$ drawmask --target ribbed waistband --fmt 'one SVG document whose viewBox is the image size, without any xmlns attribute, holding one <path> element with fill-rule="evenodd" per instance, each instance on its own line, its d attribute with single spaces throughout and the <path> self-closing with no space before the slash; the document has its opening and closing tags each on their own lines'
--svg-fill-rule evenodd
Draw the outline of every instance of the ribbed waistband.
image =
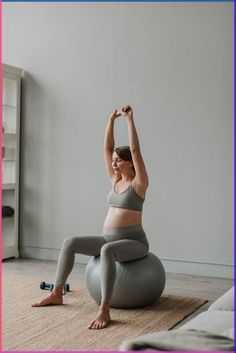
<svg viewBox="0 0 236 353">
<path fill-rule="evenodd" d="M 112 228 L 108 228 L 104 227 L 103 230 L 104 235 L 118 235 L 123 234 L 121 235 L 132 233 L 132 232 L 143 231 L 143 228 L 141 224 L 138 225 L 137 225 L 126 227 Z"/>
</svg>

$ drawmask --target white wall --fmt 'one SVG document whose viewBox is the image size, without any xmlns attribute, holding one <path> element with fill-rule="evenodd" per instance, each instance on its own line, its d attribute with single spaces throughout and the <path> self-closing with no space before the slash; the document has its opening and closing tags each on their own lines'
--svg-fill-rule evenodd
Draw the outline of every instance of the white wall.
<svg viewBox="0 0 236 353">
<path fill-rule="evenodd" d="M 128 103 L 133 106 L 143 154 L 150 177 L 150 185 L 144 210 L 144 226 L 153 252 L 162 258 L 167 271 L 230 277 L 233 275 L 233 3 L 3 3 L 3 62 L 24 68 L 22 108 L 20 246 L 21 256 L 48 259 L 57 259 L 63 239 L 68 236 L 101 234 L 104 219 L 107 211 L 106 196 L 110 188 L 103 159 L 103 136 L 109 114 L 114 109 Z M 129 143 L 125 120 L 119 120 L 116 127 L 117 145 Z M 79 257 L 77 261 L 85 261 L 85 257 Z"/>
</svg>

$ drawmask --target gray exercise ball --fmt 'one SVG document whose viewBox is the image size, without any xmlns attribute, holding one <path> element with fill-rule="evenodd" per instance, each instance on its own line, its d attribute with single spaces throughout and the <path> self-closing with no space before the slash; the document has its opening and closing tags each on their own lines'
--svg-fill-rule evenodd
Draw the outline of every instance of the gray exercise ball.
<svg viewBox="0 0 236 353">
<path fill-rule="evenodd" d="M 140 307 L 152 304 L 160 297 L 164 289 L 166 277 L 164 268 L 161 262 L 156 255 L 150 253 L 143 258 L 137 260 L 125 262 L 116 262 L 116 278 L 111 301 L 110 306 L 116 308 L 127 308 Z M 101 273 L 100 256 L 97 256 L 90 259 L 86 267 L 85 276 L 87 288 L 92 298 L 99 304 L 101 303 L 101 292 L 100 279 Z"/>
</svg>

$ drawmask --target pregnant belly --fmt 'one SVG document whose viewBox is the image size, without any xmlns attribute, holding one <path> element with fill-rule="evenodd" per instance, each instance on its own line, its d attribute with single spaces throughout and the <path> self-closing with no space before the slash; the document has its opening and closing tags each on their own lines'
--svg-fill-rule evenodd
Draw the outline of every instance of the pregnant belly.
<svg viewBox="0 0 236 353">
<path fill-rule="evenodd" d="M 142 212 L 125 209 L 110 207 L 109 209 L 104 223 L 104 227 L 109 228 L 114 228 L 130 226 L 140 224 L 142 224 Z"/>
</svg>

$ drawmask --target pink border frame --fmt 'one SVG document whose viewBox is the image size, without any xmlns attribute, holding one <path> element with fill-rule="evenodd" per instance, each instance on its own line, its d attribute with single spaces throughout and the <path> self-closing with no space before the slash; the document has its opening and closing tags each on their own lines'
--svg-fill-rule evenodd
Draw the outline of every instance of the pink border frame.
<svg viewBox="0 0 236 353">
<path fill-rule="evenodd" d="M 0 105 L 2 108 L 2 0 L 0 0 L 0 60 L 1 58 L 0 81 L 1 85 L 0 88 Z M 1 313 L 2 311 L 2 218 L 1 216 L 0 221 L 0 258 L 1 261 L 0 266 L 0 301 Z M 1 316 L 0 325 L 0 352 L 4 352 L 2 350 L 2 318 Z M 236 6 L 236 0 L 234 0 L 234 22 L 235 24 L 235 20 L 236 14 L 235 16 Z M 0 124 L 2 128 L 2 110 L 1 108 L 0 117 Z M 1 186 L 2 184 L 2 168 L 0 172 L 0 176 Z M 234 70 L 234 72 L 234 89 L 235 87 L 235 80 L 236 74 Z M 0 143 L 2 146 L 2 134 L 0 134 Z M 2 149 L 0 149 L 0 156 L 2 160 Z M 82 351 L 85 353 L 92 353 L 92 351 Z M 179 351 L 175 353 L 186 353 L 186 350 L 185 352 Z M 1 203 L 2 201 L 2 191 L 0 197 Z M 36 353 L 40 353 L 42 352 L 40 351 L 33 351 Z M 120 352 L 114 351 L 108 351 L 116 353 L 115 352 L 119 353 Z M 95 353 L 99 353 L 101 351 L 96 351 Z M 23 352 L 28 353 L 25 351 L 20 351 L 18 352 Z M 49 351 L 50 353 L 54 353 L 53 351 Z M 73 351 L 70 353 L 74 353 L 77 351 Z M 235 35 L 234 37 L 234 44 L 235 42 Z M 44 351 L 41 353 L 46 353 L 46 351 Z M 69 352 L 71 351 L 63 351 L 65 352 Z M 221 353 L 226 353 L 224 352 L 218 352 Z M 9 350 L 8 353 L 10 353 Z M 235 69 L 235 64 L 234 67 Z M 235 110 L 236 112 L 236 107 Z M 13 351 L 16 352 L 18 351 Z M 127 352 L 128 353 L 131 351 Z"/>
</svg>

